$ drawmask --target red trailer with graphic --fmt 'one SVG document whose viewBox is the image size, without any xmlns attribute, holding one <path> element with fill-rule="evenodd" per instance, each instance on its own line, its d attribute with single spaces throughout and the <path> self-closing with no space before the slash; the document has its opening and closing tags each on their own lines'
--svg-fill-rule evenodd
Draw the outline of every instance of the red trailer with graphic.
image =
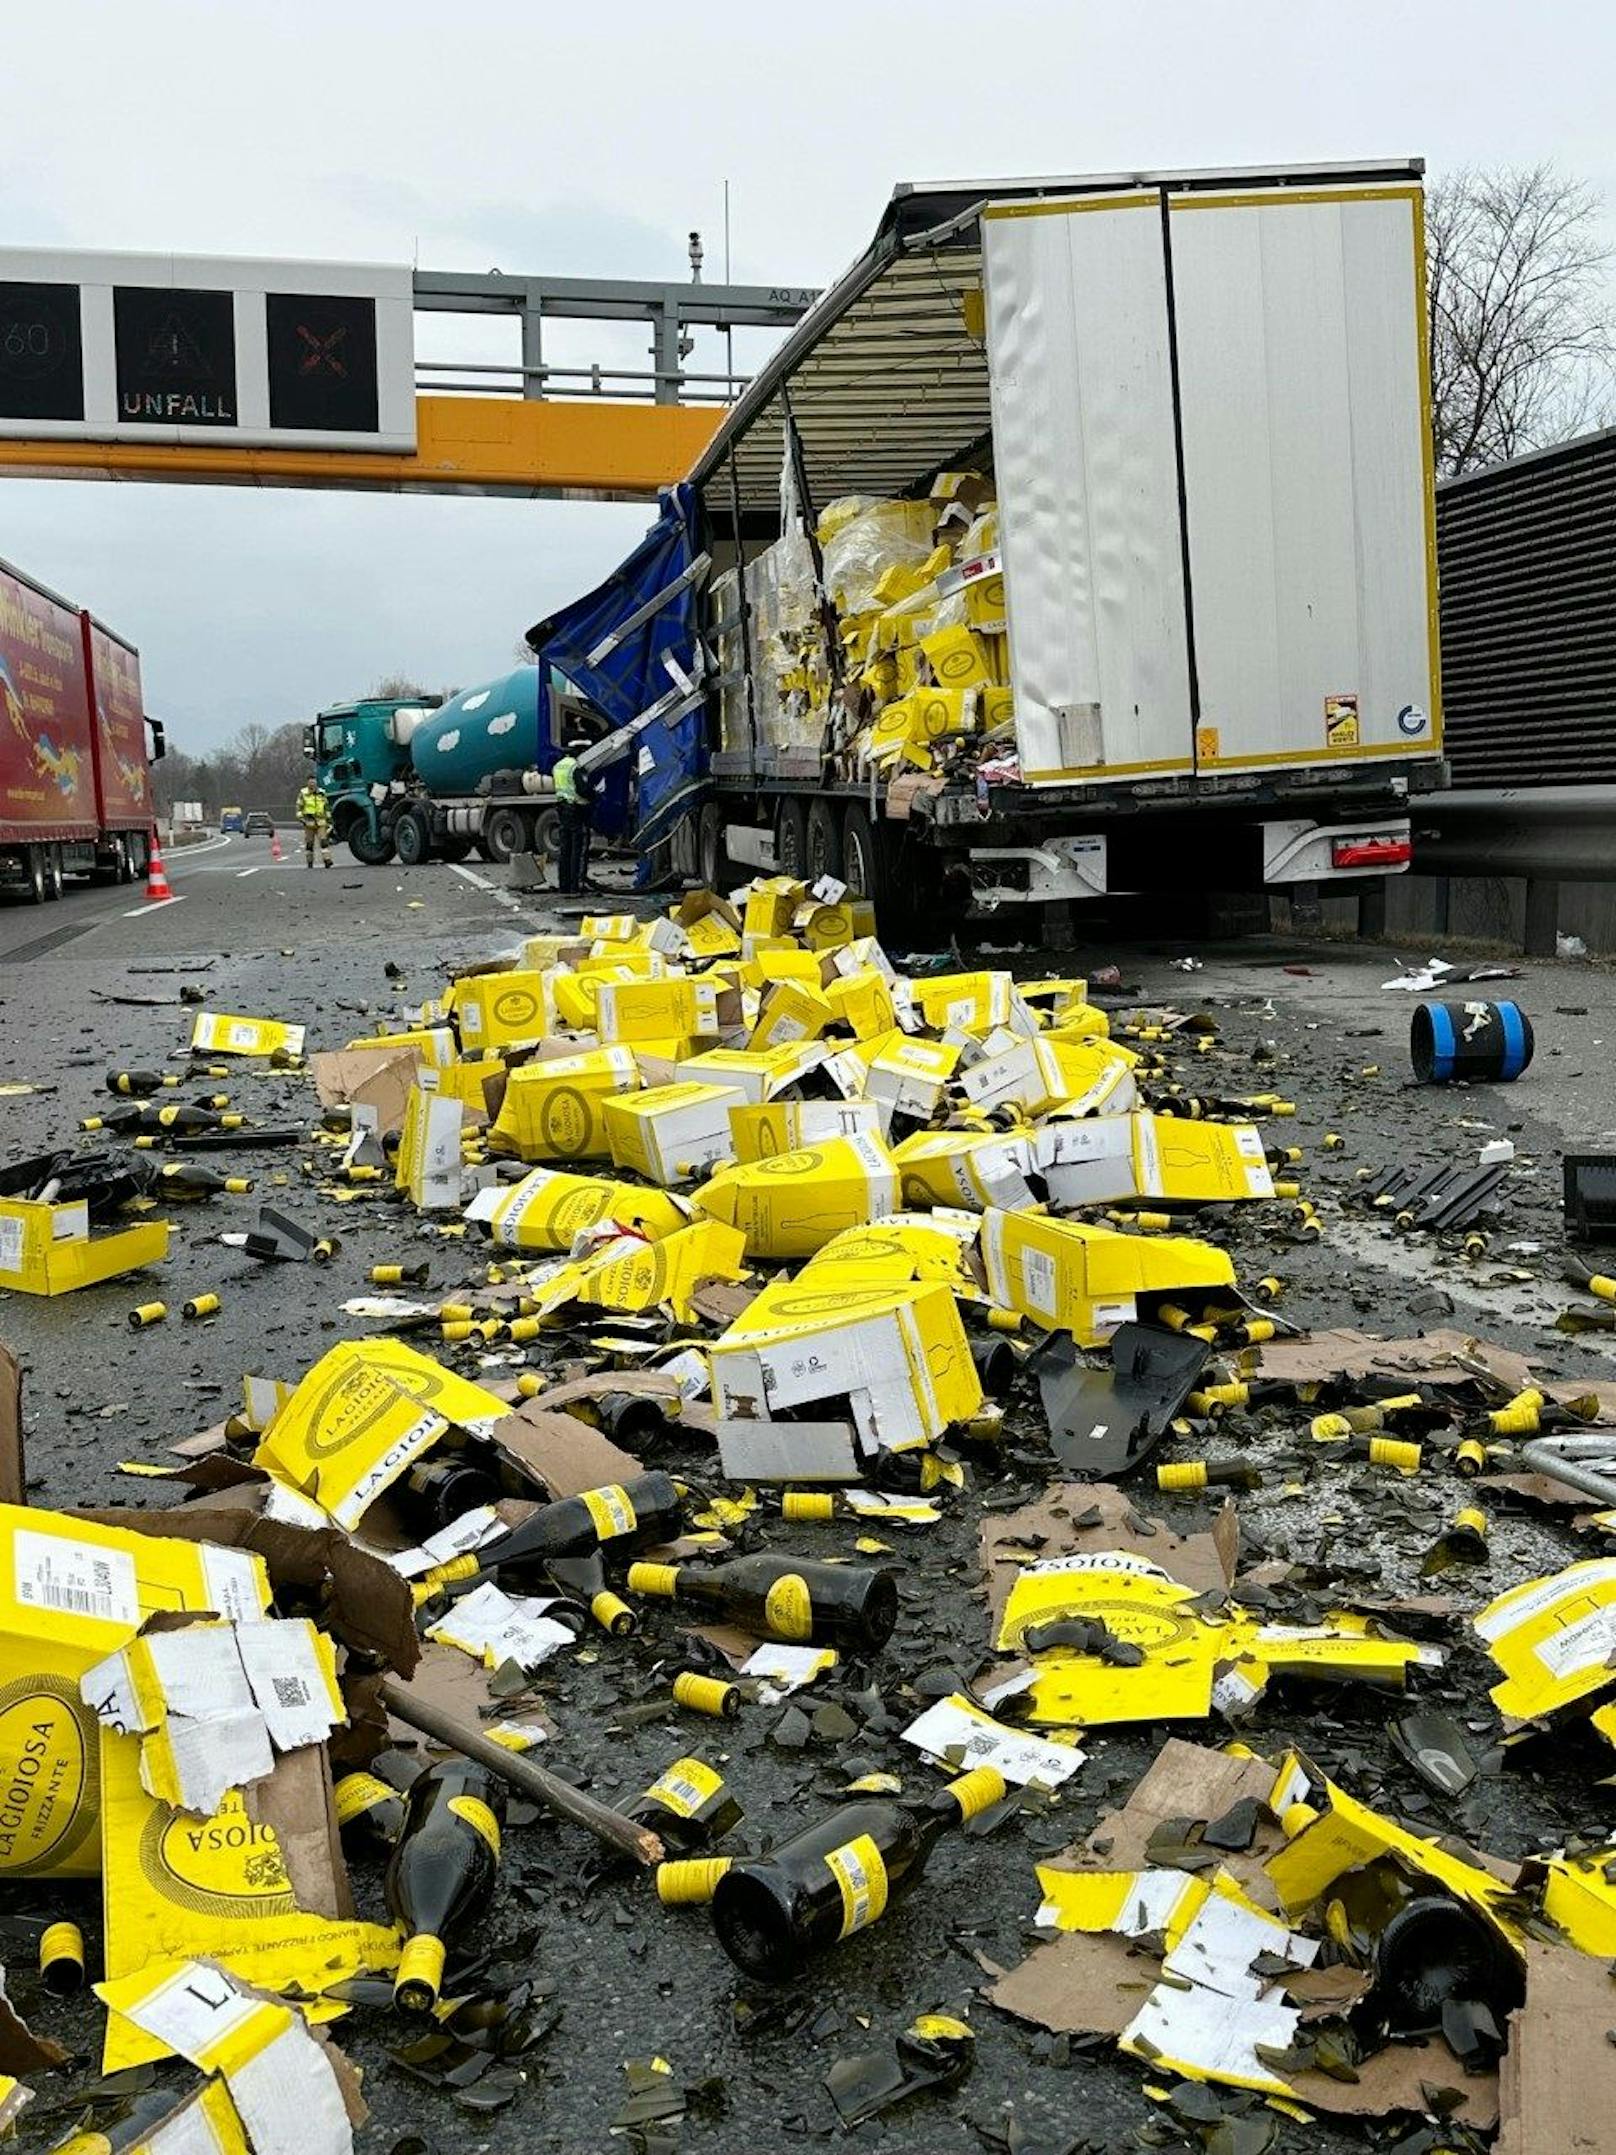
<svg viewBox="0 0 1616 2155">
<path fill-rule="evenodd" d="M 143 717 L 138 654 L 92 617 L 8 564 L 0 562 L 0 889 L 37 903 L 58 895 L 69 874 L 128 881 L 145 867 L 153 820 L 148 758 L 162 755 L 161 728 Z"/>
</svg>

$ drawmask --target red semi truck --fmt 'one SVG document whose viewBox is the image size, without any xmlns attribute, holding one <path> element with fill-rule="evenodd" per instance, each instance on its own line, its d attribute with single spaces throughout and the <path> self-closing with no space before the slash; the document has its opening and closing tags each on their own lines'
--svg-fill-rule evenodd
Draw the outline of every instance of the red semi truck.
<svg viewBox="0 0 1616 2155">
<path fill-rule="evenodd" d="M 58 896 L 68 875 L 127 882 L 145 870 L 154 820 L 148 764 L 163 754 L 163 728 L 143 713 L 138 653 L 98 620 L 6 563 L 0 561 L 0 891 L 37 903 Z"/>
</svg>

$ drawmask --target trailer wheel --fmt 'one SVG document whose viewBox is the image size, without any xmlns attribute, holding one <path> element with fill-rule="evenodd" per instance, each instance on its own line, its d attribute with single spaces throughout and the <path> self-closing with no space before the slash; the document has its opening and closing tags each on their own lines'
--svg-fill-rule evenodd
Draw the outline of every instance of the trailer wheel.
<svg viewBox="0 0 1616 2155">
<path fill-rule="evenodd" d="M 731 877 L 726 844 L 726 817 L 722 802 L 711 800 L 703 804 L 700 811 L 697 836 L 698 872 L 702 885 L 709 890 L 722 894 Z"/>
<path fill-rule="evenodd" d="M 888 879 L 884 872 L 885 863 L 879 837 L 866 809 L 854 801 L 846 808 L 840 868 L 825 871 L 839 875 L 853 894 L 863 896 L 880 908 L 888 898 Z M 823 804 L 815 803 L 815 813 Z M 810 823 L 810 841 L 812 836 L 812 817 Z"/>
<path fill-rule="evenodd" d="M 44 867 L 46 901 L 54 901 L 62 898 L 64 886 L 64 874 L 61 848 L 52 847 L 47 850 Z"/>
<path fill-rule="evenodd" d="M 393 831 L 384 822 L 374 835 L 370 826 L 363 816 L 355 816 L 345 834 L 346 843 L 355 860 L 361 865 L 378 867 L 387 864 L 394 856 L 395 847 Z"/>
<path fill-rule="evenodd" d="M 134 873 L 129 840 L 120 833 L 115 838 L 113 844 L 113 879 L 117 884 L 126 885 L 132 881 Z"/>
<path fill-rule="evenodd" d="M 496 807 L 486 818 L 483 827 L 483 848 L 487 858 L 495 864 L 506 864 L 518 853 L 529 849 L 527 820 L 519 809 L 508 806 Z"/>
<path fill-rule="evenodd" d="M 795 799 L 787 799 L 781 805 L 777 822 L 775 855 L 777 873 L 802 881 L 807 863 L 807 818 L 804 803 Z"/>
<path fill-rule="evenodd" d="M 407 868 L 423 864 L 432 858 L 432 835 L 428 811 L 413 803 L 400 813 L 394 831 L 394 840 L 398 861 Z"/>
<path fill-rule="evenodd" d="M 27 880 L 21 894 L 25 903 L 39 905 L 45 902 L 47 895 L 47 880 L 43 849 L 38 847 L 28 847 L 25 853 Z"/>
<path fill-rule="evenodd" d="M 827 875 L 839 880 L 848 880 L 844 867 L 845 856 L 843 834 L 836 803 L 827 799 L 815 799 L 807 809 L 805 845 L 805 875 L 809 881 Z M 855 806 L 848 811 L 849 816 L 864 813 Z"/>
</svg>

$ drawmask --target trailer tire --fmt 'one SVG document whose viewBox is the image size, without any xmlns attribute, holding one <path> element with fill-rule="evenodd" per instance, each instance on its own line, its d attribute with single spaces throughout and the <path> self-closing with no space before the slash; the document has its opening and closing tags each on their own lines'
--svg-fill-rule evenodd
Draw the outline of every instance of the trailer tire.
<svg viewBox="0 0 1616 2155">
<path fill-rule="evenodd" d="M 122 833 L 114 838 L 113 880 L 118 884 L 126 885 L 135 879 L 130 841 Z"/>
<path fill-rule="evenodd" d="M 697 835 L 698 873 L 703 886 L 721 895 L 731 878 L 726 842 L 726 816 L 722 802 L 710 799 L 700 810 Z"/>
<path fill-rule="evenodd" d="M 488 861 L 497 864 L 507 864 L 516 854 L 530 850 L 527 819 L 520 810 L 509 806 L 501 806 L 493 809 L 485 819 L 482 835 L 483 848 Z"/>
<path fill-rule="evenodd" d="M 843 829 L 836 802 L 828 799 L 816 799 L 807 808 L 806 823 L 804 875 L 810 881 L 826 876 L 846 881 L 844 870 L 845 851 Z M 854 805 L 847 814 L 864 813 Z"/>
<path fill-rule="evenodd" d="M 47 849 L 44 865 L 46 901 L 51 902 L 61 898 L 64 890 L 64 873 L 61 849 L 53 846 Z"/>
<path fill-rule="evenodd" d="M 799 800 L 787 798 L 780 806 L 776 830 L 775 863 L 779 874 L 798 880 L 804 880 L 807 861 L 807 816 L 804 804 Z"/>
<path fill-rule="evenodd" d="M 433 846 L 429 812 L 415 804 L 401 811 L 394 829 L 394 840 L 398 861 L 405 868 L 424 864 L 432 858 Z"/>
<path fill-rule="evenodd" d="M 23 902 L 33 905 L 43 905 L 47 896 L 47 881 L 43 849 L 38 847 L 28 847 L 24 853 L 27 881 L 21 892 Z"/>
<path fill-rule="evenodd" d="M 356 862 L 367 867 L 380 867 L 391 861 L 395 851 L 394 831 L 383 822 L 374 835 L 364 816 L 355 816 L 345 836 L 347 845 Z"/>
<path fill-rule="evenodd" d="M 886 855 L 881 838 L 866 809 L 857 801 L 847 805 L 842 835 L 841 866 L 830 871 L 847 883 L 850 893 L 869 899 L 878 909 L 889 900 L 889 878 L 886 872 Z"/>
</svg>

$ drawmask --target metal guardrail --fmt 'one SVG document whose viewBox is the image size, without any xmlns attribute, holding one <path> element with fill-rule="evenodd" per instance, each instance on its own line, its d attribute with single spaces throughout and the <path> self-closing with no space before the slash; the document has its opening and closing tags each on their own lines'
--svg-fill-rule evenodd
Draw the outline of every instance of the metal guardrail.
<svg viewBox="0 0 1616 2155">
<path fill-rule="evenodd" d="M 599 363 L 584 367 L 522 366 L 506 362 L 417 361 L 415 382 L 419 392 L 436 394 L 497 395 L 516 398 L 599 397 L 618 402 L 667 402 L 670 386 L 678 403 L 726 406 L 748 385 L 748 375 L 681 371 L 668 374 L 659 369 L 630 369 Z"/>
<path fill-rule="evenodd" d="M 1616 785 L 1595 784 L 1461 789 L 1419 797 L 1411 806 L 1414 841 L 1414 872 L 1423 874 L 1501 876 L 1580 881 L 1616 881 Z"/>
</svg>

